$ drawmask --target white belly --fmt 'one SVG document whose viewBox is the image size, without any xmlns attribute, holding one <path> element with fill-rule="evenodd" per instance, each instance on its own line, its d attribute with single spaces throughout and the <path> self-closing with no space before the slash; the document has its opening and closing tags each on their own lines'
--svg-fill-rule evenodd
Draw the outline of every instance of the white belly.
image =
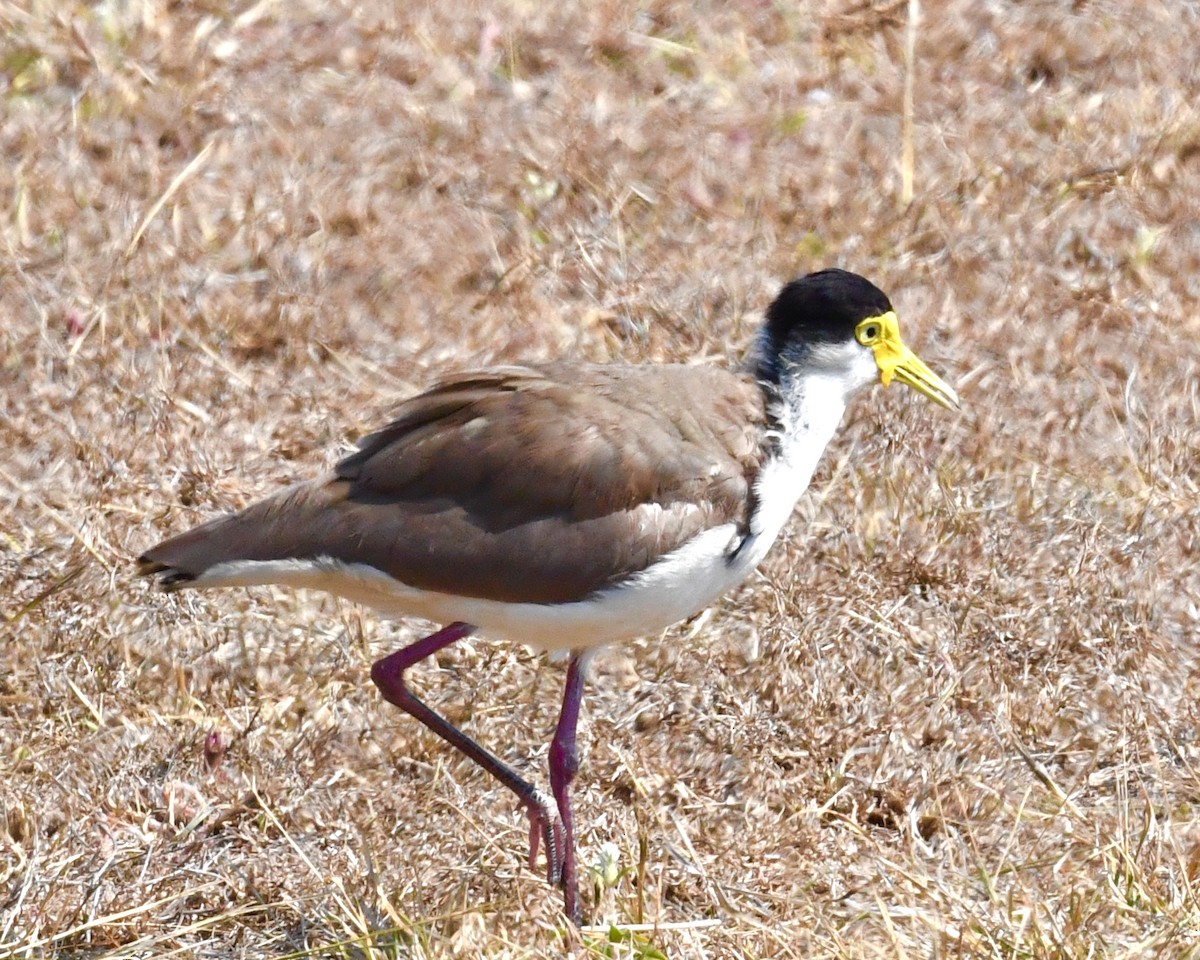
<svg viewBox="0 0 1200 960">
<path fill-rule="evenodd" d="M 555 604 L 513 603 L 453 595 L 410 587 L 365 564 L 346 564 L 332 559 L 233 562 L 214 567 L 195 582 L 195 587 L 272 584 L 323 590 L 369 606 L 388 616 L 414 616 L 442 624 L 458 621 L 474 624 L 484 636 L 523 643 L 539 649 L 581 649 L 657 632 L 702 610 L 722 594 L 743 580 L 760 560 L 755 551 L 742 550 L 732 562 L 729 555 L 737 543 L 737 529 L 732 523 L 707 531 L 627 581 L 578 602 Z"/>
</svg>

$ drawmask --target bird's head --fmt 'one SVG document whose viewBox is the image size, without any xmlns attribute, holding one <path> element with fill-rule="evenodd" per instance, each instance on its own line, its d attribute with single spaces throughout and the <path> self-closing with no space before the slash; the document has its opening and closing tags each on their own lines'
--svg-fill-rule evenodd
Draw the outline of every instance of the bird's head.
<svg viewBox="0 0 1200 960">
<path fill-rule="evenodd" d="M 943 406 L 957 409 L 959 402 L 955 391 L 925 365 L 900 337 L 898 317 L 887 296 L 873 284 L 857 274 L 837 269 L 826 269 L 787 283 L 769 309 L 757 352 L 756 369 L 760 379 L 777 384 L 800 373 L 833 377 L 843 381 L 846 395 L 878 379 L 885 386 L 897 379 Z"/>
</svg>

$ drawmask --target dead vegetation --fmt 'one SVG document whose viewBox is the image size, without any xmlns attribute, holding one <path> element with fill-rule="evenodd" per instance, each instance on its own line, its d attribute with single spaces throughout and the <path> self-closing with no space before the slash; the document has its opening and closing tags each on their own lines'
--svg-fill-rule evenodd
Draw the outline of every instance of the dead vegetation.
<svg viewBox="0 0 1200 960">
<path fill-rule="evenodd" d="M 261 591 L 164 599 L 132 581 L 130 558 L 160 535 L 320 469 L 399 397 L 445 368 L 542 357 L 724 360 L 738 355 L 778 282 L 827 263 L 860 270 L 893 294 L 911 342 L 960 389 L 965 412 L 948 416 L 891 389 L 857 401 L 789 535 L 750 584 L 697 621 L 607 655 L 588 693 L 577 801 L 585 860 L 618 850 L 617 870 L 595 905 L 598 920 L 647 926 L 592 955 L 698 957 L 1199 957 L 1200 451 L 1200 59 L 1195 8 L 1176 2 L 927 3 L 915 37 L 912 204 L 900 205 L 906 3 L 421 4 L 34 0 L 0 5 L 0 317 L 0 954 L 16 956 L 554 957 L 570 942 L 554 892 L 524 866 L 524 820 L 506 793 L 380 700 L 366 680 L 370 660 L 415 634 L 328 598 Z M 529 654 L 472 640 L 419 671 L 417 683 L 457 721 L 541 777 L 562 670 Z"/>
</svg>

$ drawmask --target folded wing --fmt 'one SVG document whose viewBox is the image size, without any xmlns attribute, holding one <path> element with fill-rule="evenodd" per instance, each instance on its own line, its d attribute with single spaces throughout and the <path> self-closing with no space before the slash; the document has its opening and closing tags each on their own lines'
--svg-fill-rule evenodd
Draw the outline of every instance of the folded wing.
<svg viewBox="0 0 1200 960">
<path fill-rule="evenodd" d="M 159 544 L 139 558 L 141 573 L 156 574 L 167 589 L 206 584 L 205 573 L 223 565 L 257 561 L 332 561 L 369 565 L 414 588 L 510 602 L 556 603 L 579 599 L 639 572 L 706 529 L 727 523 L 744 524 L 751 478 L 765 454 L 760 440 L 765 417 L 761 389 L 749 378 L 711 367 L 552 366 L 502 368 L 454 377 L 401 404 L 391 424 L 365 438 L 328 479 L 296 487 Z"/>
</svg>

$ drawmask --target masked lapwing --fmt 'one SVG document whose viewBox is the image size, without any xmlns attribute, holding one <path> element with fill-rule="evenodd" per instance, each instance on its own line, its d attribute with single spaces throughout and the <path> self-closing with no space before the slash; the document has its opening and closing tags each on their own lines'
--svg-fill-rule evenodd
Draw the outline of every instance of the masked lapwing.
<svg viewBox="0 0 1200 960">
<path fill-rule="evenodd" d="M 769 308 L 745 366 L 736 370 L 694 365 L 597 365 L 565 362 L 501 367 L 451 376 L 401 405 L 393 422 L 368 436 L 323 479 L 288 488 L 233 515 L 220 517 L 150 548 L 137 562 L 167 590 L 275 584 L 325 590 L 394 616 L 417 617 L 447 626 L 373 664 L 370 677 L 385 697 L 467 755 L 515 793 L 530 817 L 530 865 L 544 842 L 549 882 L 561 885 L 568 917 L 580 921 L 569 788 L 578 768 L 576 733 L 587 661 L 599 646 L 660 631 L 698 612 L 745 579 L 763 559 L 804 492 L 853 392 L 876 382 L 901 381 L 942 406 L 958 407 L 957 396 L 901 340 L 897 315 L 886 295 L 857 274 L 831 268 L 787 283 Z M 486 637 L 570 652 L 561 712 L 549 753 L 550 796 L 417 698 L 404 683 L 408 667 L 476 630 Z"/>
</svg>

